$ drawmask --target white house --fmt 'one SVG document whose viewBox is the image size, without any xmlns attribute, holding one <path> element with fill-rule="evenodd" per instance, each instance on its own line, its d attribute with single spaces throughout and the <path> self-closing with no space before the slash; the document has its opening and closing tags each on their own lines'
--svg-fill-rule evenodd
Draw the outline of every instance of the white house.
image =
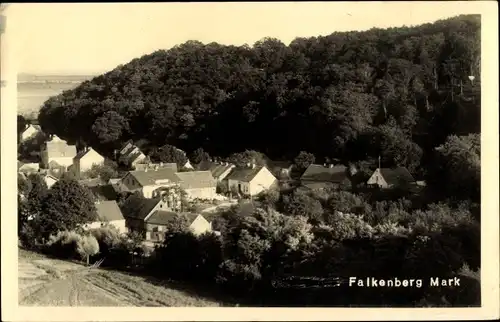
<svg viewBox="0 0 500 322">
<path fill-rule="evenodd" d="M 44 174 L 43 177 L 46 183 L 48 188 L 50 189 L 58 180 L 57 178 L 49 174 Z"/>
<path fill-rule="evenodd" d="M 254 164 L 249 164 L 244 168 L 234 168 L 227 178 L 228 180 L 228 187 L 230 191 L 236 191 L 240 194 L 253 196 L 278 185 L 278 181 L 274 175 L 264 166 L 257 166 Z"/>
<path fill-rule="evenodd" d="M 181 181 L 173 170 L 168 168 L 158 169 L 147 169 L 140 171 L 130 171 L 119 181 L 121 182 L 115 186 L 119 191 L 133 192 L 139 191 L 146 198 L 152 198 L 156 189 L 164 187 L 168 187 L 176 185 Z"/>
<path fill-rule="evenodd" d="M 125 219 L 116 201 L 96 201 L 95 205 L 97 212 L 97 218 L 99 219 L 94 222 L 89 223 L 85 225 L 85 229 L 94 229 L 99 228 L 108 224 L 114 226 L 120 233 L 125 234 L 128 230 L 126 226 Z"/>
<path fill-rule="evenodd" d="M 190 171 L 186 172 L 181 172 L 175 173 L 180 180 L 179 184 L 181 188 L 185 191 L 189 199 L 214 199 L 217 197 L 216 192 L 217 184 L 217 180 L 213 178 L 213 177 L 210 171 Z"/>
<path fill-rule="evenodd" d="M 377 168 L 367 182 L 367 185 L 373 186 L 377 186 L 384 189 L 389 188 L 401 187 L 406 186 L 411 186 L 416 184 L 415 180 L 406 168 L 402 167 L 396 168 Z"/>
<path fill-rule="evenodd" d="M 136 146 L 130 141 L 129 140 L 122 148 L 119 152 L 120 153 L 119 160 L 121 162 L 135 169 L 135 165 L 142 162 L 146 160 L 146 155 Z"/>
<path fill-rule="evenodd" d="M 38 125 L 29 124 L 21 133 L 20 136 L 20 142 L 23 142 L 27 140 L 35 137 L 42 133 L 43 133 L 40 126 Z"/>
<path fill-rule="evenodd" d="M 189 213 L 178 213 L 166 210 L 157 210 L 150 213 L 144 220 L 145 239 L 148 241 L 157 242 L 163 242 L 165 238 L 165 234 L 169 225 L 174 222 L 180 219 L 179 216 L 184 216 L 187 220 L 189 230 L 195 235 L 200 235 L 204 233 L 212 231 L 212 227 L 211 222 L 207 221 L 201 214 Z"/>
<path fill-rule="evenodd" d="M 73 165 L 76 173 L 79 173 L 87 171 L 91 169 L 93 165 L 99 165 L 104 164 L 105 158 L 92 148 L 86 148 L 79 152 L 73 159 Z"/>
<path fill-rule="evenodd" d="M 69 145 L 63 140 L 54 135 L 51 140 L 42 145 L 41 156 L 42 165 L 44 168 L 48 168 L 51 161 L 53 161 L 59 165 L 67 168 L 73 164 L 73 158 L 77 155 L 76 146 L 72 145 Z"/>
<path fill-rule="evenodd" d="M 20 164 L 18 163 L 19 168 L 18 169 L 19 172 L 26 173 L 35 173 L 39 171 L 39 164 L 37 163 L 30 163 Z"/>
</svg>

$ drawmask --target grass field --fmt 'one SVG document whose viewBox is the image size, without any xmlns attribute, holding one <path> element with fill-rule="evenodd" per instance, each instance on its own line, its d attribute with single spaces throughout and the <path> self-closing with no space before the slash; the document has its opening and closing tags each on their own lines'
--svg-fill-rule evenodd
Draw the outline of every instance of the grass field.
<svg viewBox="0 0 500 322">
<path fill-rule="evenodd" d="M 79 264 L 66 261 L 51 259 L 36 253 L 19 250 L 19 305 L 24 306 L 145 306 L 149 307 L 170 306 L 190 306 L 211 307 L 224 306 L 218 301 L 203 298 L 184 291 L 171 288 L 166 284 L 151 279 L 122 272 L 100 269 L 94 269 L 90 270 Z"/>
</svg>

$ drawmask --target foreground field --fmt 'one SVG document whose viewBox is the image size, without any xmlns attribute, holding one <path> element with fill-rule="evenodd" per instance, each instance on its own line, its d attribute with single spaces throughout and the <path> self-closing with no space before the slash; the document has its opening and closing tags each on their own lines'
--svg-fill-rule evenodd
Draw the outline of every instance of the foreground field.
<svg viewBox="0 0 500 322">
<path fill-rule="evenodd" d="M 98 269 L 90 270 L 79 264 L 47 258 L 38 254 L 19 250 L 19 305 L 24 306 L 221 306 L 220 303 L 195 296 L 186 292 L 172 289 L 167 286 L 151 282 L 143 277 L 135 276 L 120 272 Z"/>
</svg>

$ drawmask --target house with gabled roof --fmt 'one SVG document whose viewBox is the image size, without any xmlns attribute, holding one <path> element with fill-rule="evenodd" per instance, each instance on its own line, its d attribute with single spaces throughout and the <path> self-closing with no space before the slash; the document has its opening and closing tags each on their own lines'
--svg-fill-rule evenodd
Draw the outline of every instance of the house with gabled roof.
<svg viewBox="0 0 500 322">
<path fill-rule="evenodd" d="M 147 167 L 145 170 L 139 171 L 129 171 L 120 181 L 119 187 L 120 191 L 133 192 L 139 191 L 144 198 L 152 198 L 156 189 L 163 187 L 167 187 L 176 185 L 181 181 L 173 170 L 168 168 L 149 170 Z"/>
<path fill-rule="evenodd" d="M 76 156 L 73 159 L 73 164 L 75 172 L 79 174 L 86 171 L 90 170 L 94 165 L 102 165 L 106 159 L 104 157 L 92 148 L 86 146 L 82 151 L 78 152 Z"/>
<path fill-rule="evenodd" d="M 92 229 L 99 228 L 106 225 L 111 225 L 118 229 L 119 232 L 123 234 L 128 231 L 125 220 L 121 210 L 116 201 L 102 201 L 98 200 L 95 204 L 97 215 L 97 220 L 93 222 L 89 223 L 84 226 L 85 229 Z"/>
<path fill-rule="evenodd" d="M 40 126 L 38 125 L 30 124 L 20 133 L 19 140 L 21 142 L 23 142 L 36 137 L 43 134 L 43 133 Z"/>
<path fill-rule="evenodd" d="M 260 166 L 250 163 L 245 167 L 238 167 L 234 168 L 227 178 L 229 191 L 238 193 L 238 194 L 246 196 L 254 196 L 264 191 L 278 186 L 278 181 L 274 175 L 269 170 L 266 166 Z"/>
<path fill-rule="evenodd" d="M 306 188 L 313 190 L 319 190 L 329 188 L 334 188 L 350 184 L 350 180 L 348 167 L 344 165 L 340 164 L 337 165 L 331 164 L 320 165 L 316 164 L 311 164 L 305 171 L 302 175 L 300 179 L 301 185 Z"/>
<path fill-rule="evenodd" d="M 39 168 L 39 163 L 23 163 L 18 161 L 18 172 L 26 173 L 27 174 L 32 173 L 36 173 L 39 171 L 40 167 Z"/>
<path fill-rule="evenodd" d="M 165 234 L 168 228 L 177 221 L 185 219 L 187 220 L 188 228 L 194 235 L 200 235 L 204 233 L 212 231 L 212 225 L 203 215 L 194 213 L 180 213 L 163 210 L 157 210 L 145 219 L 145 239 L 152 242 L 161 243 L 165 240 Z"/>
<path fill-rule="evenodd" d="M 42 145 L 41 152 L 41 163 L 44 168 L 49 168 L 49 164 L 54 162 L 58 165 L 65 168 L 70 167 L 73 163 L 73 158 L 77 155 L 76 146 L 72 145 L 68 145 L 67 142 L 54 135 L 50 139 Z"/>
<path fill-rule="evenodd" d="M 195 169 L 198 171 L 210 171 L 214 179 L 215 179 L 219 182 L 223 181 L 229 174 L 234 167 L 235 169 L 235 165 L 227 162 L 217 162 L 207 161 L 203 161 L 196 165 Z"/>
<path fill-rule="evenodd" d="M 377 186 L 384 189 L 391 188 L 400 188 L 413 186 L 417 183 L 409 171 L 404 167 L 398 167 L 396 168 L 377 168 L 368 180 L 366 185 L 373 186 Z"/>
<path fill-rule="evenodd" d="M 186 192 L 187 198 L 192 199 L 215 199 L 216 197 L 217 180 L 214 179 L 210 171 L 191 171 L 187 172 L 177 172 L 176 175 L 179 179 L 179 184 L 182 189 Z"/>
<path fill-rule="evenodd" d="M 130 141 L 126 142 L 119 152 L 119 162 L 120 162 L 134 169 L 136 165 L 140 163 L 146 161 L 147 157 L 140 149 L 129 140 Z"/>
<path fill-rule="evenodd" d="M 45 181 L 48 188 L 50 189 L 55 183 L 59 181 L 55 176 L 46 173 L 41 175 L 44 180 Z"/>
</svg>

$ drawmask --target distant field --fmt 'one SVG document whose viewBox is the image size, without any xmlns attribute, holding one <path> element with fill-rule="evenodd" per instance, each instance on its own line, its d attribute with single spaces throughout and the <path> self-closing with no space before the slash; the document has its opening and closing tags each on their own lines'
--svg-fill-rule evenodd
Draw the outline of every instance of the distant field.
<svg viewBox="0 0 500 322">
<path fill-rule="evenodd" d="M 17 83 L 18 100 L 18 113 L 23 114 L 29 114 L 38 111 L 45 101 L 52 96 L 57 95 L 61 93 L 65 90 L 69 90 L 74 88 L 78 86 L 78 83 Z"/>
<path fill-rule="evenodd" d="M 65 261 L 50 259 L 35 253 L 19 250 L 19 274 L 18 278 L 19 284 L 19 306 L 152 306 L 156 307 L 163 306 L 187 306 L 214 307 L 221 306 L 220 303 L 170 288 L 166 285 L 152 281 L 148 281 L 145 277 L 135 276 L 121 272 L 100 269 L 88 270 L 82 265 Z"/>
</svg>

